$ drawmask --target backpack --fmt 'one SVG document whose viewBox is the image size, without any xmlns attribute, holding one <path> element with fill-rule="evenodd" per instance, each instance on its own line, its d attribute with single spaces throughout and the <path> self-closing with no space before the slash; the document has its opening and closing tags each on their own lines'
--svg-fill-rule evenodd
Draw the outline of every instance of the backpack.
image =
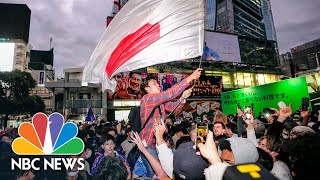
<svg viewBox="0 0 320 180">
<path fill-rule="evenodd" d="M 129 123 L 133 125 L 132 126 L 133 131 L 140 133 L 141 132 L 141 128 L 140 113 L 140 106 L 136 106 L 138 107 L 132 107 L 128 116 L 129 122 Z"/>
<path fill-rule="evenodd" d="M 140 108 L 141 110 L 140 106 L 136 106 L 138 107 L 132 107 L 128 116 L 129 122 L 129 123 L 133 125 L 132 126 L 133 131 L 140 133 L 144 128 L 150 119 L 153 115 L 155 110 L 157 107 L 160 108 L 159 106 L 155 106 L 147 119 L 145 123 L 142 128 L 140 117 Z"/>
</svg>

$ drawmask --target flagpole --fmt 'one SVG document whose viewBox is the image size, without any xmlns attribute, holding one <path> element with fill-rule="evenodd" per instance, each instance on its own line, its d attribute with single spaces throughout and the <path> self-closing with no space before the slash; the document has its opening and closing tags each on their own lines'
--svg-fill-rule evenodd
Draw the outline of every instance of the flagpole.
<svg viewBox="0 0 320 180">
<path fill-rule="evenodd" d="M 203 0 L 204 6 L 204 20 L 203 27 L 204 31 L 203 38 L 203 43 L 202 41 L 203 45 L 203 49 L 204 49 L 205 41 L 205 36 L 204 38 L 205 32 L 206 18 L 206 0 Z M 203 54 L 205 53 L 203 52 L 200 58 L 199 67 L 200 68 L 201 68 L 201 64 L 203 59 Z"/>
<path fill-rule="evenodd" d="M 51 51 L 52 43 L 52 37 L 50 37 L 50 49 Z"/>
</svg>

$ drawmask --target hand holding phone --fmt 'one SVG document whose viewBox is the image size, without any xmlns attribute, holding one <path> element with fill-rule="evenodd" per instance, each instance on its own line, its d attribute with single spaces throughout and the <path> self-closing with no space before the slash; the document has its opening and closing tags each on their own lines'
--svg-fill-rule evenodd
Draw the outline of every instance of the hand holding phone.
<svg viewBox="0 0 320 180">
<path fill-rule="evenodd" d="M 200 143 L 204 144 L 206 141 L 207 136 L 208 132 L 208 124 L 206 123 L 197 123 L 197 128 L 196 126 L 197 131 L 197 135 L 196 142 L 195 141 L 197 151 L 199 151 L 198 146 L 199 142 Z"/>
</svg>

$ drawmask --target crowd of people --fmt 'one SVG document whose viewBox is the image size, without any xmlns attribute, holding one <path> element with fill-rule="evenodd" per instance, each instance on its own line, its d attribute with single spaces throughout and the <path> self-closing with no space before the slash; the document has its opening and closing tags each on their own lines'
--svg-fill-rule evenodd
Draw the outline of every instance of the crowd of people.
<svg viewBox="0 0 320 180">
<path fill-rule="evenodd" d="M 141 85 L 141 90 L 144 95 L 141 100 L 140 111 L 140 129 L 135 127 L 135 119 L 130 119 L 128 123 L 111 120 L 101 120 L 91 123 L 79 124 L 78 137 L 82 139 L 86 146 L 82 153 L 71 157 L 85 159 L 85 170 L 67 169 L 59 171 L 10 170 L 10 159 L 19 157 L 12 152 L 11 143 L 18 136 L 17 129 L 9 127 L 0 132 L 0 173 L 1 179 L 75 179 L 115 180 L 136 179 L 186 179 L 199 180 L 204 179 L 213 180 L 223 179 L 225 171 L 229 166 L 250 163 L 257 163 L 266 169 L 275 177 L 280 180 L 303 179 L 318 179 L 317 164 L 320 160 L 320 113 L 310 112 L 310 109 L 293 111 L 291 105 L 272 110 L 273 114 L 266 118 L 261 115 L 254 117 L 254 108 L 247 112 L 239 108 L 235 109 L 236 114 L 227 116 L 222 111 L 216 111 L 212 117 L 206 114 L 202 116 L 201 123 L 207 124 L 208 130 L 205 143 L 197 143 L 197 122 L 187 120 L 177 123 L 174 116 L 170 115 L 172 111 L 182 108 L 191 93 L 190 82 L 199 78 L 203 69 L 199 68 L 186 78 L 165 91 L 161 91 L 157 78 L 149 75 Z M 46 159 L 53 156 L 45 156 Z"/>
</svg>

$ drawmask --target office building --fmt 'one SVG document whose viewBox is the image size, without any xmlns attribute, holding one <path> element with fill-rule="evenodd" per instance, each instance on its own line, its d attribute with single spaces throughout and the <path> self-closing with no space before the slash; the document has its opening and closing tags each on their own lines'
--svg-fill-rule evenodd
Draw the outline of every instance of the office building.
<svg viewBox="0 0 320 180">
<path fill-rule="evenodd" d="M 319 63 L 320 55 L 320 38 L 315 40 L 314 40 L 292 48 L 291 49 L 293 64 L 297 67 L 305 65 L 307 69 L 308 70 L 316 69 L 320 67 Z"/>
<path fill-rule="evenodd" d="M 216 0 L 206 0 L 206 7 L 205 24 L 205 29 L 208 30 L 214 31 L 215 30 L 216 22 Z"/>
<path fill-rule="evenodd" d="M 277 41 L 276 33 L 274 24 L 273 15 L 272 13 L 270 0 L 261 0 L 261 6 L 263 17 L 263 21 L 265 28 L 267 40 L 270 40 Z"/>
<path fill-rule="evenodd" d="M 216 31 L 226 33 L 237 34 L 239 39 L 239 44 L 241 56 L 241 62 L 251 64 L 276 65 L 276 67 L 279 63 L 278 59 L 277 46 L 276 41 L 272 40 L 267 40 L 265 28 L 265 25 L 263 21 L 263 15 L 261 12 L 261 4 L 259 0 L 217 0 L 217 16 Z"/>
<path fill-rule="evenodd" d="M 31 11 L 26 4 L 12 4 L 0 3 L 0 39 L 2 38 L 11 40 L 12 39 L 19 39 L 27 43 L 29 42 L 29 35 L 30 23 Z"/>
</svg>

